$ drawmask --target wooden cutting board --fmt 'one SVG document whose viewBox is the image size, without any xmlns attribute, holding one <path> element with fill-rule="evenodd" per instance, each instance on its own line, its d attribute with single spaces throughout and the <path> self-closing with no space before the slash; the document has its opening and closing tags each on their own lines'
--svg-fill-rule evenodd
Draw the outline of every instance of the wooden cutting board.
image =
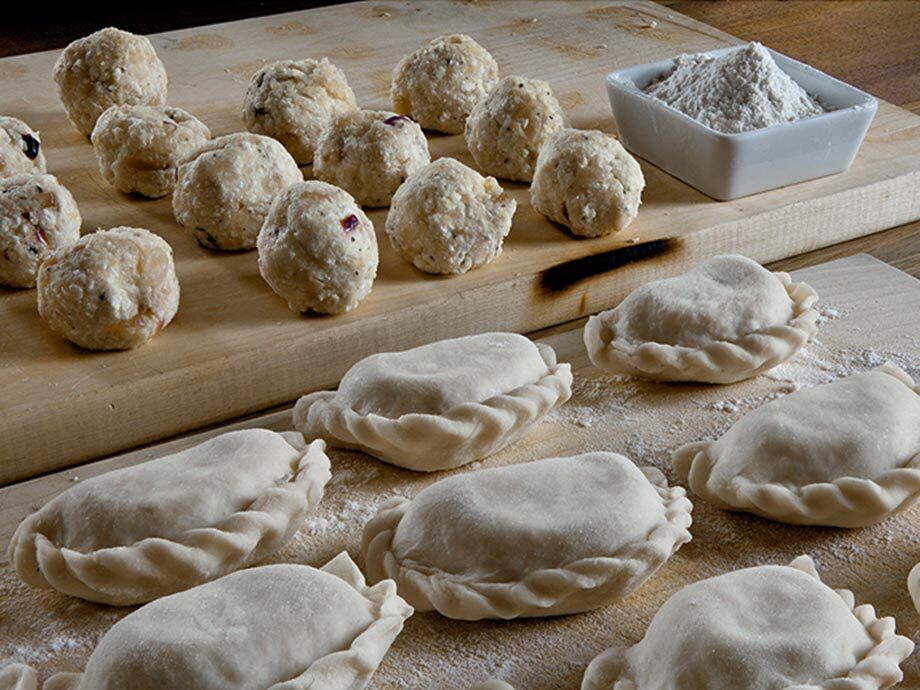
<svg viewBox="0 0 920 690">
<path fill-rule="evenodd" d="M 358 562 L 361 530 L 383 500 L 397 494 L 411 497 L 428 484 L 455 473 L 595 450 L 622 452 L 640 465 L 655 465 L 670 475 L 670 450 L 683 443 L 717 435 L 745 413 L 794 388 L 864 370 L 891 358 L 920 379 L 920 321 L 909 316 L 920 312 L 920 281 L 867 256 L 860 255 L 794 273 L 819 291 L 822 322 L 816 341 L 787 364 L 751 381 L 728 386 L 668 385 L 617 380 L 603 375 L 588 363 L 578 327 L 543 340 L 574 367 L 574 397 L 516 444 L 491 458 L 453 472 L 424 474 L 398 469 L 358 452 L 330 451 L 334 473 L 322 503 L 290 544 L 270 561 L 320 565 L 345 548 Z M 550 619 L 466 622 L 450 621 L 434 613 L 415 614 L 386 656 L 370 687 L 376 690 L 464 690 L 490 677 L 502 677 L 520 690 L 575 690 L 587 663 L 606 646 L 637 643 L 661 604 L 682 586 L 730 570 L 764 563 L 783 564 L 804 552 L 813 556 L 826 584 L 852 590 L 860 603 L 872 603 L 881 616 L 895 616 L 898 632 L 920 642 L 920 615 L 913 608 L 906 587 L 907 572 L 920 558 L 920 504 L 873 527 L 856 530 L 797 527 L 718 510 L 691 494 L 694 505 L 691 543 L 683 547 L 652 579 L 623 601 L 589 613 Z M 129 610 L 94 605 L 48 591 L 31 590 L 19 582 L 0 551 L 0 666 L 15 661 L 36 665 L 44 678 L 56 671 L 81 671 L 100 637 Z M 282 430 L 291 428 L 290 410 L 286 410 L 0 489 L 0 545 L 6 545 L 19 520 L 77 481 L 172 453 L 229 429 L 258 426 Z M 920 687 L 920 653 L 903 663 L 904 689 Z"/>
<path fill-rule="evenodd" d="M 89 143 L 67 123 L 50 80 L 55 51 L 0 60 L 0 100 L 4 113 L 23 118 L 42 133 L 49 167 L 74 193 L 84 217 L 84 232 L 123 224 L 144 227 L 161 234 L 174 247 L 183 298 L 177 319 L 151 343 L 138 351 L 102 354 L 82 352 L 50 333 L 36 315 L 34 291 L 0 293 L 0 439 L 0 484 L 288 402 L 305 391 L 332 384 L 356 360 L 374 351 L 405 348 L 435 339 L 497 329 L 527 332 L 608 308 L 641 283 L 687 269 L 707 255 L 739 251 L 765 263 L 920 218 L 920 117 L 883 102 L 855 164 L 847 173 L 731 202 L 716 202 L 645 163 L 647 186 L 639 219 L 618 237 L 578 241 L 533 212 L 525 186 L 508 184 L 520 205 L 503 255 L 491 265 L 461 277 L 441 278 L 422 275 L 397 257 L 382 234 L 385 211 L 370 213 L 381 240 L 381 265 L 373 293 L 354 313 L 335 317 L 295 317 L 259 277 L 255 253 L 221 254 L 203 250 L 173 222 L 170 200 L 144 201 L 119 194 L 100 178 Z M 170 74 L 170 102 L 200 116 L 218 135 L 241 129 L 240 106 L 250 74 L 265 62 L 285 58 L 327 55 L 345 70 L 362 107 L 387 108 L 390 71 L 400 57 L 437 34 L 468 31 L 494 54 L 505 74 L 517 73 L 549 80 L 575 127 L 614 130 L 603 86 L 603 75 L 614 68 L 737 43 L 731 36 L 651 3 L 572 2 L 546 3 L 399 2 L 383 1 L 339 6 L 155 35 L 152 39 Z M 431 152 L 472 162 L 459 136 L 432 136 Z"/>
</svg>

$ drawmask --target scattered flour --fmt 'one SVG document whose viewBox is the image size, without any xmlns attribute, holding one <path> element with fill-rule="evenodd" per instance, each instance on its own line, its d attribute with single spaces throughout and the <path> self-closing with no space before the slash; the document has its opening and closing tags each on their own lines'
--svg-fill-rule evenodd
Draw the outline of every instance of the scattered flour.
<svg viewBox="0 0 920 690">
<path fill-rule="evenodd" d="M 759 43 L 753 42 L 717 57 L 702 54 L 685 54 L 678 57 L 674 69 L 670 74 L 646 88 L 646 92 L 712 129 L 726 133 L 739 133 L 814 116 L 825 112 L 824 108 L 777 66 L 769 52 Z"/>
</svg>

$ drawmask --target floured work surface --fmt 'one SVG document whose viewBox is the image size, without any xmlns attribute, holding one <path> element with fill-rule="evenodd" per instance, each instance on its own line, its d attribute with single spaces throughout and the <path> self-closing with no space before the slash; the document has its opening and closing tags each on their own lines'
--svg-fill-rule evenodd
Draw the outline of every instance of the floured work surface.
<svg viewBox="0 0 920 690">
<path fill-rule="evenodd" d="M 803 552 L 814 556 L 826 584 L 853 590 L 859 603 L 872 602 L 881 614 L 896 616 L 899 632 L 920 642 L 920 615 L 913 608 L 906 587 L 907 572 L 920 558 L 920 505 L 871 528 L 856 530 L 797 527 L 716 509 L 690 495 L 694 503 L 693 541 L 682 548 L 656 575 L 623 602 L 596 611 L 560 618 L 494 622 L 457 622 L 429 613 L 412 616 L 373 680 L 372 688 L 463 688 L 498 675 L 522 690 L 577 688 L 586 664 L 602 649 L 614 643 L 629 644 L 639 641 L 654 613 L 671 594 L 686 584 L 733 569 L 767 563 L 784 564 Z M 591 368 L 582 345 L 580 328 L 546 339 L 576 372 L 574 398 L 514 446 L 463 471 L 597 450 L 612 450 L 670 473 L 670 450 L 685 442 L 718 436 L 746 411 L 788 392 L 874 367 L 890 359 L 920 381 L 920 322 L 911 316 L 920 311 L 920 282 L 868 256 L 862 255 L 794 273 L 796 278 L 811 283 L 821 295 L 822 322 L 818 340 L 789 362 L 753 381 L 729 386 L 667 385 L 615 380 Z M 0 664 L 17 661 L 38 665 L 43 677 L 55 671 L 81 669 L 99 637 L 128 610 L 102 607 L 54 593 L 28 589 L 17 581 L 8 563 L 0 566 Z M 380 503 L 394 495 L 413 496 L 423 487 L 451 473 L 425 475 L 395 468 L 357 452 L 332 451 L 333 476 L 322 504 L 288 546 L 271 560 L 320 565 L 344 548 L 357 557 L 361 529 Z M 4 546 L 21 518 L 79 479 L 178 450 L 216 431 L 0 489 L 0 538 Z M 905 663 L 905 688 L 920 688 L 920 659 L 916 654 Z M 289 410 L 246 423 L 284 429 L 290 425 Z"/>
<path fill-rule="evenodd" d="M 84 216 L 84 231 L 121 225 L 143 226 L 163 236 L 174 248 L 183 295 L 177 319 L 150 344 L 134 352 L 88 354 L 52 334 L 36 316 L 34 291 L 0 293 L 0 374 L 4 383 L 0 404 L 0 485 L 291 401 L 303 392 L 332 384 L 357 360 L 375 351 L 407 348 L 434 339 L 492 330 L 533 331 L 609 307 L 641 283 L 685 270 L 706 256 L 733 250 L 767 262 L 920 218 L 920 117 L 883 102 L 856 163 L 847 173 L 731 202 L 717 203 L 648 164 L 642 166 L 648 183 L 639 217 L 621 236 L 579 241 L 533 212 L 525 185 L 504 183 L 520 204 L 503 255 L 491 265 L 457 278 L 425 276 L 397 257 L 383 234 L 384 209 L 370 213 L 381 240 L 381 264 L 372 294 L 351 314 L 334 317 L 298 317 L 261 281 L 254 252 L 221 254 L 202 249 L 173 221 L 170 198 L 147 202 L 119 194 L 100 178 L 90 145 L 66 121 L 49 76 L 57 51 L 0 60 L 0 98 L 5 114 L 21 117 L 41 132 L 50 168 L 73 192 Z M 242 129 L 240 110 L 249 76 L 266 61 L 326 55 L 344 69 L 362 107 L 387 108 L 390 72 L 400 57 L 440 33 L 469 32 L 495 55 L 503 72 L 549 80 L 574 127 L 614 129 L 602 78 L 612 69 L 738 42 L 728 35 L 657 5 L 603 2 L 527 3 L 407 2 L 383 1 L 333 7 L 162 34 L 151 37 L 170 74 L 169 102 L 199 116 L 217 135 Z M 461 136 L 431 136 L 432 155 L 450 155 L 472 164 Z"/>
</svg>

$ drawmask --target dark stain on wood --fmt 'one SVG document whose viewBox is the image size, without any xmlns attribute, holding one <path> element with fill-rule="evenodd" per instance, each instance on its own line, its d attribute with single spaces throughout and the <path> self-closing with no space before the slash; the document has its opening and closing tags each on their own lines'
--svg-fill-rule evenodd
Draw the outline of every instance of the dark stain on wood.
<svg viewBox="0 0 920 690">
<path fill-rule="evenodd" d="M 663 238 L 633 245 L 629 245 L 562 263 L 544 270 L 539 276 L 539 285 L 543 292 L 553 293 L 563 291 L 585 280 L 629 265 L 672 253 L 679 247 L 680 241 L 676 238 Z"/>
</svg>

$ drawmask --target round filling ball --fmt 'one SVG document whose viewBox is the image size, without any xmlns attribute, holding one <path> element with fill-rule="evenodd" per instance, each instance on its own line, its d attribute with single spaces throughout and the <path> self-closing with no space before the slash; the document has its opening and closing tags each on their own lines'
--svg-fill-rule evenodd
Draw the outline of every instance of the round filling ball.
<svg viewBox="0 0 920 690">
<path fill-rule="evenodd" d="M 38 133 L 32 130 L 25 122 L 13 117 L 0 116 L 0 178 L 23 173 L 44 173 L 46 169 L 46 162 Z"/>
<path fill-rule="evenodd" d="M 90 135 L 97 120 L 105 110 L 114 105 L 161 105 L 165 103 L 167 92 L 167 74 L 150 41 L 145 37 L 109 27 L 95 32 L 68 45 L 55 63 L 53 73 L 59 97 L 72 124 L 85 135 Z"/>
<path fill-rule="evenodd" d="M 317 60 L 313 59 L 280 61 L 267 65 L 254 74 L 247 90 L 242 111 L 245 124 L 249 131 L 273 137 L 282 143 L 299 164 L 308 164 L 312 162 L 316 145 L 321 133 L 334 116 L 356 109 L 355 96 L 348 84 L 344 72 L 325 58 Z"/>
<path fill-rule="evenodd" d="M 501 253 L 503 240 L 510 231 L 516 203 L 492 177 L 485 177 L 454 159 L 441 158 L 413 174 L 395 193 L 386 222 L 386 232 L 394 248 L 409 262 L 422 271 L 435 274 L 458 274 L 488 263 Z"/>
<path fill-rule="evenodd" d="M 251 249 L 255 247 L 257 236 L 275 195 L 290 185 L 302 180 L 302 175 L 295 161 L 279 142 L 266 136 L 247 133 L 234 133 L 208 141 L 180 163 L 177 182 L 172 201 L 176 220 L 194 236 L 200 244 L 211 249 L 228 250 Z"/>
<path fill-rule="evenodd" d="M 174 317 L 179 305 L 179 285 L 174 266 L 171 247 L 161 238 L 144 229 L 119 227 L 86 235 L 71 245 L 57 250 L 40 267 L 37 284 L 39 314 L 53 331 L 83 348 L 95 350 L 131 349 L 141 346 L 163 329 Z"/>
<path fill-rule="evenodd" d="M 373 225 L 351 196 L 342 189 L 320 181 L 305 181 L 291 186 L 277 196 L 258 237 L 259 268 L 263 277 L 276 293 L 288 301 L 289 307 L 296 312 L 342 313 L 353 309 L 370 292 L 378 267 L 378 247 Z"/>
<path fill-rule="evenodd" d="M 420 49 L 402 58 L 394 70 L 391 87 L 391 96 L 394 110 L 399 114 L 410 115 L 425 128 L 448 133 L 462 133 L 467 118 L 477 102 L 488 94 L 498 82 L 498 66 L 491 54 L 469 36 L 459 34 L 438 37 Z"/>
<path fill-rule="evenodd" d="M 0 284 L 13 287 L 24 288 L 34 287 L 40 264 L 55 250 L 72 244 L 79 239 L 82 219 L 73 196 L 54 176 L 46 174 L 19 174 L 0 180 Z"/>
<path fill-rule="evenodd" d="M 570 228 L 573 234 L 585 237 L 597 237 L 620 231 L 627 227 L 637 215 L 645 180 L 639 164 L 614 137 L 599 131 L 564 129 L 556 133 L 540 151 L 531 187 L 531 200 L 535 210 L 552 220 Z"/>
<path fill-rule="evenodd" d="M 372 207 L 389 205 L 394 193 L 407 177 L 430 162 L 427 141 L 420 126 L 408 117 L 385 111 L 356 110 L 336 117 L 320 137 L 314 159 L 314 174 L 319 179 L 341 187 L 353 195 L 360 205 Z"/>
<path fill-rule="evenodd" d="M 527 181 L 532 180 L 539 151 L 549 138 L 565 125 L 563 112 L 548 83 L 544 81 L 513 76 L 502 79 L 487 97 L 477 103 L 466 122 L 465 137 L 469 149 L 478 167 L 487 173 L 512 180 Z"/>
<path fill-rule="evenodd" d="M 105 179 L 117 189 L 125 193 L 135 193 L 152 198 L 159 198 L 171 192 L 175 185 L 179 161 L 193 152 L 210 138 L 210 131 L 202 122 L 185 111 L 171 106 L 124 105 L 111 107 L 97 120 L 91 138 L 101 173 Z"/>
</svg>

